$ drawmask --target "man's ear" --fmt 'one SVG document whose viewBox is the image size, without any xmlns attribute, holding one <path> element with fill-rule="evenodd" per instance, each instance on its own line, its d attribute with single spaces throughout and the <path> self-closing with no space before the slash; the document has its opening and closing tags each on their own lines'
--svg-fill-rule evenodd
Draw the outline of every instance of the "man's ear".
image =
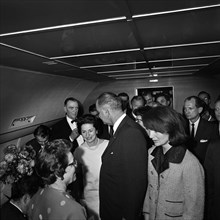
<svg viewBox="0 0 220 220">
<path fill-rule="evenodd" d="M 111 113 L 109 108 L 107 108 L 106 107 L 105 112 L 108 117 L 110 117 Z"/>
<path fill-rule="evenodd" d="M 29 194 L 25 194 L 24 196 L 23 194 L 22 200 L 21 200 L 24 205 L 27 205 L 29 202 L 31 198 Z"/>
<path fill-rule="evenodd" d="M 67 113 L 67 109 L 65 105 L 64 108 L 64 112 Z"/>
<path fill-rule="evenodd" d="M 203 107 L 200 107 L 198 108 L 199 114 L 203 111 Z"/>
</svg>

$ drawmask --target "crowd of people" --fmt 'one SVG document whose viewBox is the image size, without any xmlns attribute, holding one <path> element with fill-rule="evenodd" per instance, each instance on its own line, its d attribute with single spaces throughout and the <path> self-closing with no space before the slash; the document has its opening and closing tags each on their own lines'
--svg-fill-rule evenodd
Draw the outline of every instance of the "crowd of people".
<svg viewBox="0 0 220 220">
<path fill-rule="evenodd" d="M 4 184 L 11 183 L 11 198 L 1 206 L 1 220 L 13 219 L 24 220 L 101 220 L 165 220 L 173 219 L 186 220 L 213 220 L 220 219 L 220 215 L 218 211 L 220 207 L 220 177 L 219 173 L 220 143 L 220 95 L 214 103 L 214 109 L 210 108 L 211 98 L 207 92 L 201 91 L 197 95 L 186 97 L 183 101 L 183 113 L 173 110 L 172 101 L 169 95 L 162 92 L 154 95 L 149 91 L 131 98 L 124 92 L 117 94 L 109 92 L 102 93 L 89 108 L 86 114 L 80 101 L 72 97 L 67 98 L 64 102 L 64 117 L 50 128 L 44 125 L 38 126 L 33 133 L 34 138 L 21 147 L 10 146 L 6 149 L 4 160 L 0 164 L 0 182 Z"/>
</svg>

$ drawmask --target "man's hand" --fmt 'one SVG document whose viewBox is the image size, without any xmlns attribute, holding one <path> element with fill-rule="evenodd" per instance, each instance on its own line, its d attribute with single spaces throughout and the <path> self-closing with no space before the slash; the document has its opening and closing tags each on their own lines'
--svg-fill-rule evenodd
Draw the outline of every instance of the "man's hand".
<svg viewBox="0 0 220 220">
<path fill-rule="evenodd" d="M 70 135 L 70 139 L 73 141 L 79 136 L 78 129 L 76 128 L 74 129 L 73 129 Z"/>
</svg>

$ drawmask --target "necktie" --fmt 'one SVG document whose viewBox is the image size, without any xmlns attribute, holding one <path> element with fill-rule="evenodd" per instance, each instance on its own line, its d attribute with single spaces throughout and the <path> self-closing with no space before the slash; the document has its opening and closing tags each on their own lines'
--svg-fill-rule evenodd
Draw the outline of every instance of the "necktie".
<svg viewBox="0 0 220 220">
<path fill-rule="evenodd" d="M 113 126 L 110 126 L 110 131 L 109 129 L 110 136 L 113 136 L 114 130 L 113 131 Z"/>
<path fill-rule="evenodd" d="M 194 127 L 194 123 L 192 123 L 191 126 L 192 126 L 191 133 L 191 137 L 195 138 L 194 137 L 195 130 Z"/>
</svg>

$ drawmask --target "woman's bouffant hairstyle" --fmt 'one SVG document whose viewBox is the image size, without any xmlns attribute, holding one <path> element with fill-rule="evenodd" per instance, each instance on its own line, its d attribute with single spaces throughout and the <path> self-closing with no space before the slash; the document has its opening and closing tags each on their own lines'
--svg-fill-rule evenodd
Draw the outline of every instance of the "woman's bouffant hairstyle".
<svg viewBox="0 0 220 220">
<path fill-rule="evenodd" d="M 166 106 L 159 106 L 153 108 L 143 115 L 142 118 L 145 128 L 148 129 L 158 132 L 163 133 L 165 133 L 169 135 L 169 141 L 170 145 L 175 146 L 177 146 L 183 144 L 187 141 L 187 137 L 183 124 L 183 120 L 182 116 L 170 107 Z"/>
<path fill-rule="evenodd" d="M 53 183 L 57 180 L 57 177 L 60 177 L 62 180 L 65 173 L 65 170 L 68 165 L 68 156 L 67 154 L 71 151 L 72 145 L 70 141 L 63 139 L 57 139 L 52 141 L 51 140 L 50 144 L 40 151 L 38 155 L 37 155 L 35 168 L 37 173 L 42 179 L 44 182 L 44 184 L 48 184 L 49 185 Z"/>
<path fill-rule="evenodd" d="M 93 124 L 93 125 L 98 132 L 99 127 L 98 120 L 95 116 L 94 116 L 90 114 L 86 114 L 81 117 L 79 119 L 78 117 L 77 124 L 79 134 L 81 134 L 81 128 L 83 124 Z"/>
</svg>

